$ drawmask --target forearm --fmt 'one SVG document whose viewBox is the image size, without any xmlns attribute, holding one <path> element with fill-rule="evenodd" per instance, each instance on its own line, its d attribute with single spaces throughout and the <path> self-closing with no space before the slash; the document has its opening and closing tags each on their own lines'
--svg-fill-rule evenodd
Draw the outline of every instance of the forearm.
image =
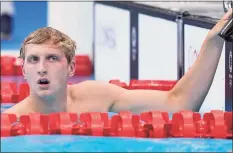
<svg viewBox="0 0 233 153">
<path fill-rule="evenodd" d="M 224 42 L 224 40 L 218 36 L 217 35 L 213 37 L 213 36 L 210 37 L 211 34 L 209 33 L 205 40 L 203 44 L 200 52 L 197 59 L 191 68 L 180 80 L 173 89 L 172 91 L 171 91 L 178 103 L 186 109 L 190 109 L 194 111 L 198 111 L 200 108 L 210 88 L 217 68 L 221 54 Z"/>
</svg>

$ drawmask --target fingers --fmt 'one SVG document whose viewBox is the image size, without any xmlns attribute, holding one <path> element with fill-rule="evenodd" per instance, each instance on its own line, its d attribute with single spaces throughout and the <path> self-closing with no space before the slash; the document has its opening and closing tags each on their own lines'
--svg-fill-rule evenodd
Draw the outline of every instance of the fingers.
<svg viewBox="0 0 233 153">
<path fill-rule="evenodd" d="M 223 16 L 223 20 L 229 20 L 232 16 L 232 8 L 229 8 L 228 12 Z"/>
</svg>

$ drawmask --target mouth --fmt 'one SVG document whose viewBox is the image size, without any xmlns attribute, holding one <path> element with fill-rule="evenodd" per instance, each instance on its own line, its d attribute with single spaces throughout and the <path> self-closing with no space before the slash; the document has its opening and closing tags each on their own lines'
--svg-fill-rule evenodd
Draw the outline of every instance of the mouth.
<svg viewBox="0 0 233 153">
<path fill-rule="evenodd" d="M 49 85 L 50 81 L 48 79 L 44 78 L 42 79 L 40 79 L 36 82 L 41 86 L 45 86 Z"/>
</svg>

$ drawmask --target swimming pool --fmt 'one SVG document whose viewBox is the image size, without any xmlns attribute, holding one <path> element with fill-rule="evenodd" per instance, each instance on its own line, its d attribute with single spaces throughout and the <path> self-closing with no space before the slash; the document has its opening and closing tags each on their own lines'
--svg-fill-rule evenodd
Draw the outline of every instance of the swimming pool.
<svg viewBox="0 0 233 153">
<path fill-rule="evenodd" d="M 36 151 L 41 152 L 205 152 L 232 152 L 232 139 L 207 139 L 195 138 L 197 139 L 189 138 L 165 138 L 161 139 L 147 138 L 137 138 L 115 137 L 103 137 L 87 136 L 65 135 L 29 135 L 25 136 L 21 136 L 1 138 L 1 152 L 32 152 Z M 13 105 L 9 105 L 3 104 L 5 105 L 1 105 L 1 111 Z M 109 113 L 109 116 L 111 116 L 115 113 Z"/>
</svg>

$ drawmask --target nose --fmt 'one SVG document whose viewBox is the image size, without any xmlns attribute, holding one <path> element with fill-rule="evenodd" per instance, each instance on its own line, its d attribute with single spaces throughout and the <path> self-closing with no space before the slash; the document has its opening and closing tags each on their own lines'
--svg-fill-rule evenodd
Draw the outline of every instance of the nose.
<svg viewBox="0 0 233 153">
<path fill-rule="evenodd" d="M 39 63 L 38 74 L 41 75 L 42 75 L 42 76 L 47 74 L 47 71 L 44 61 L 42 61 Z"/>
<path fill-rule="evenodd" d="M 47 74 L 47 70 L 46 69 L 42 69 L 38 71 L 38 74 L 41 75 L 46 75 Z"/>
</svg>

